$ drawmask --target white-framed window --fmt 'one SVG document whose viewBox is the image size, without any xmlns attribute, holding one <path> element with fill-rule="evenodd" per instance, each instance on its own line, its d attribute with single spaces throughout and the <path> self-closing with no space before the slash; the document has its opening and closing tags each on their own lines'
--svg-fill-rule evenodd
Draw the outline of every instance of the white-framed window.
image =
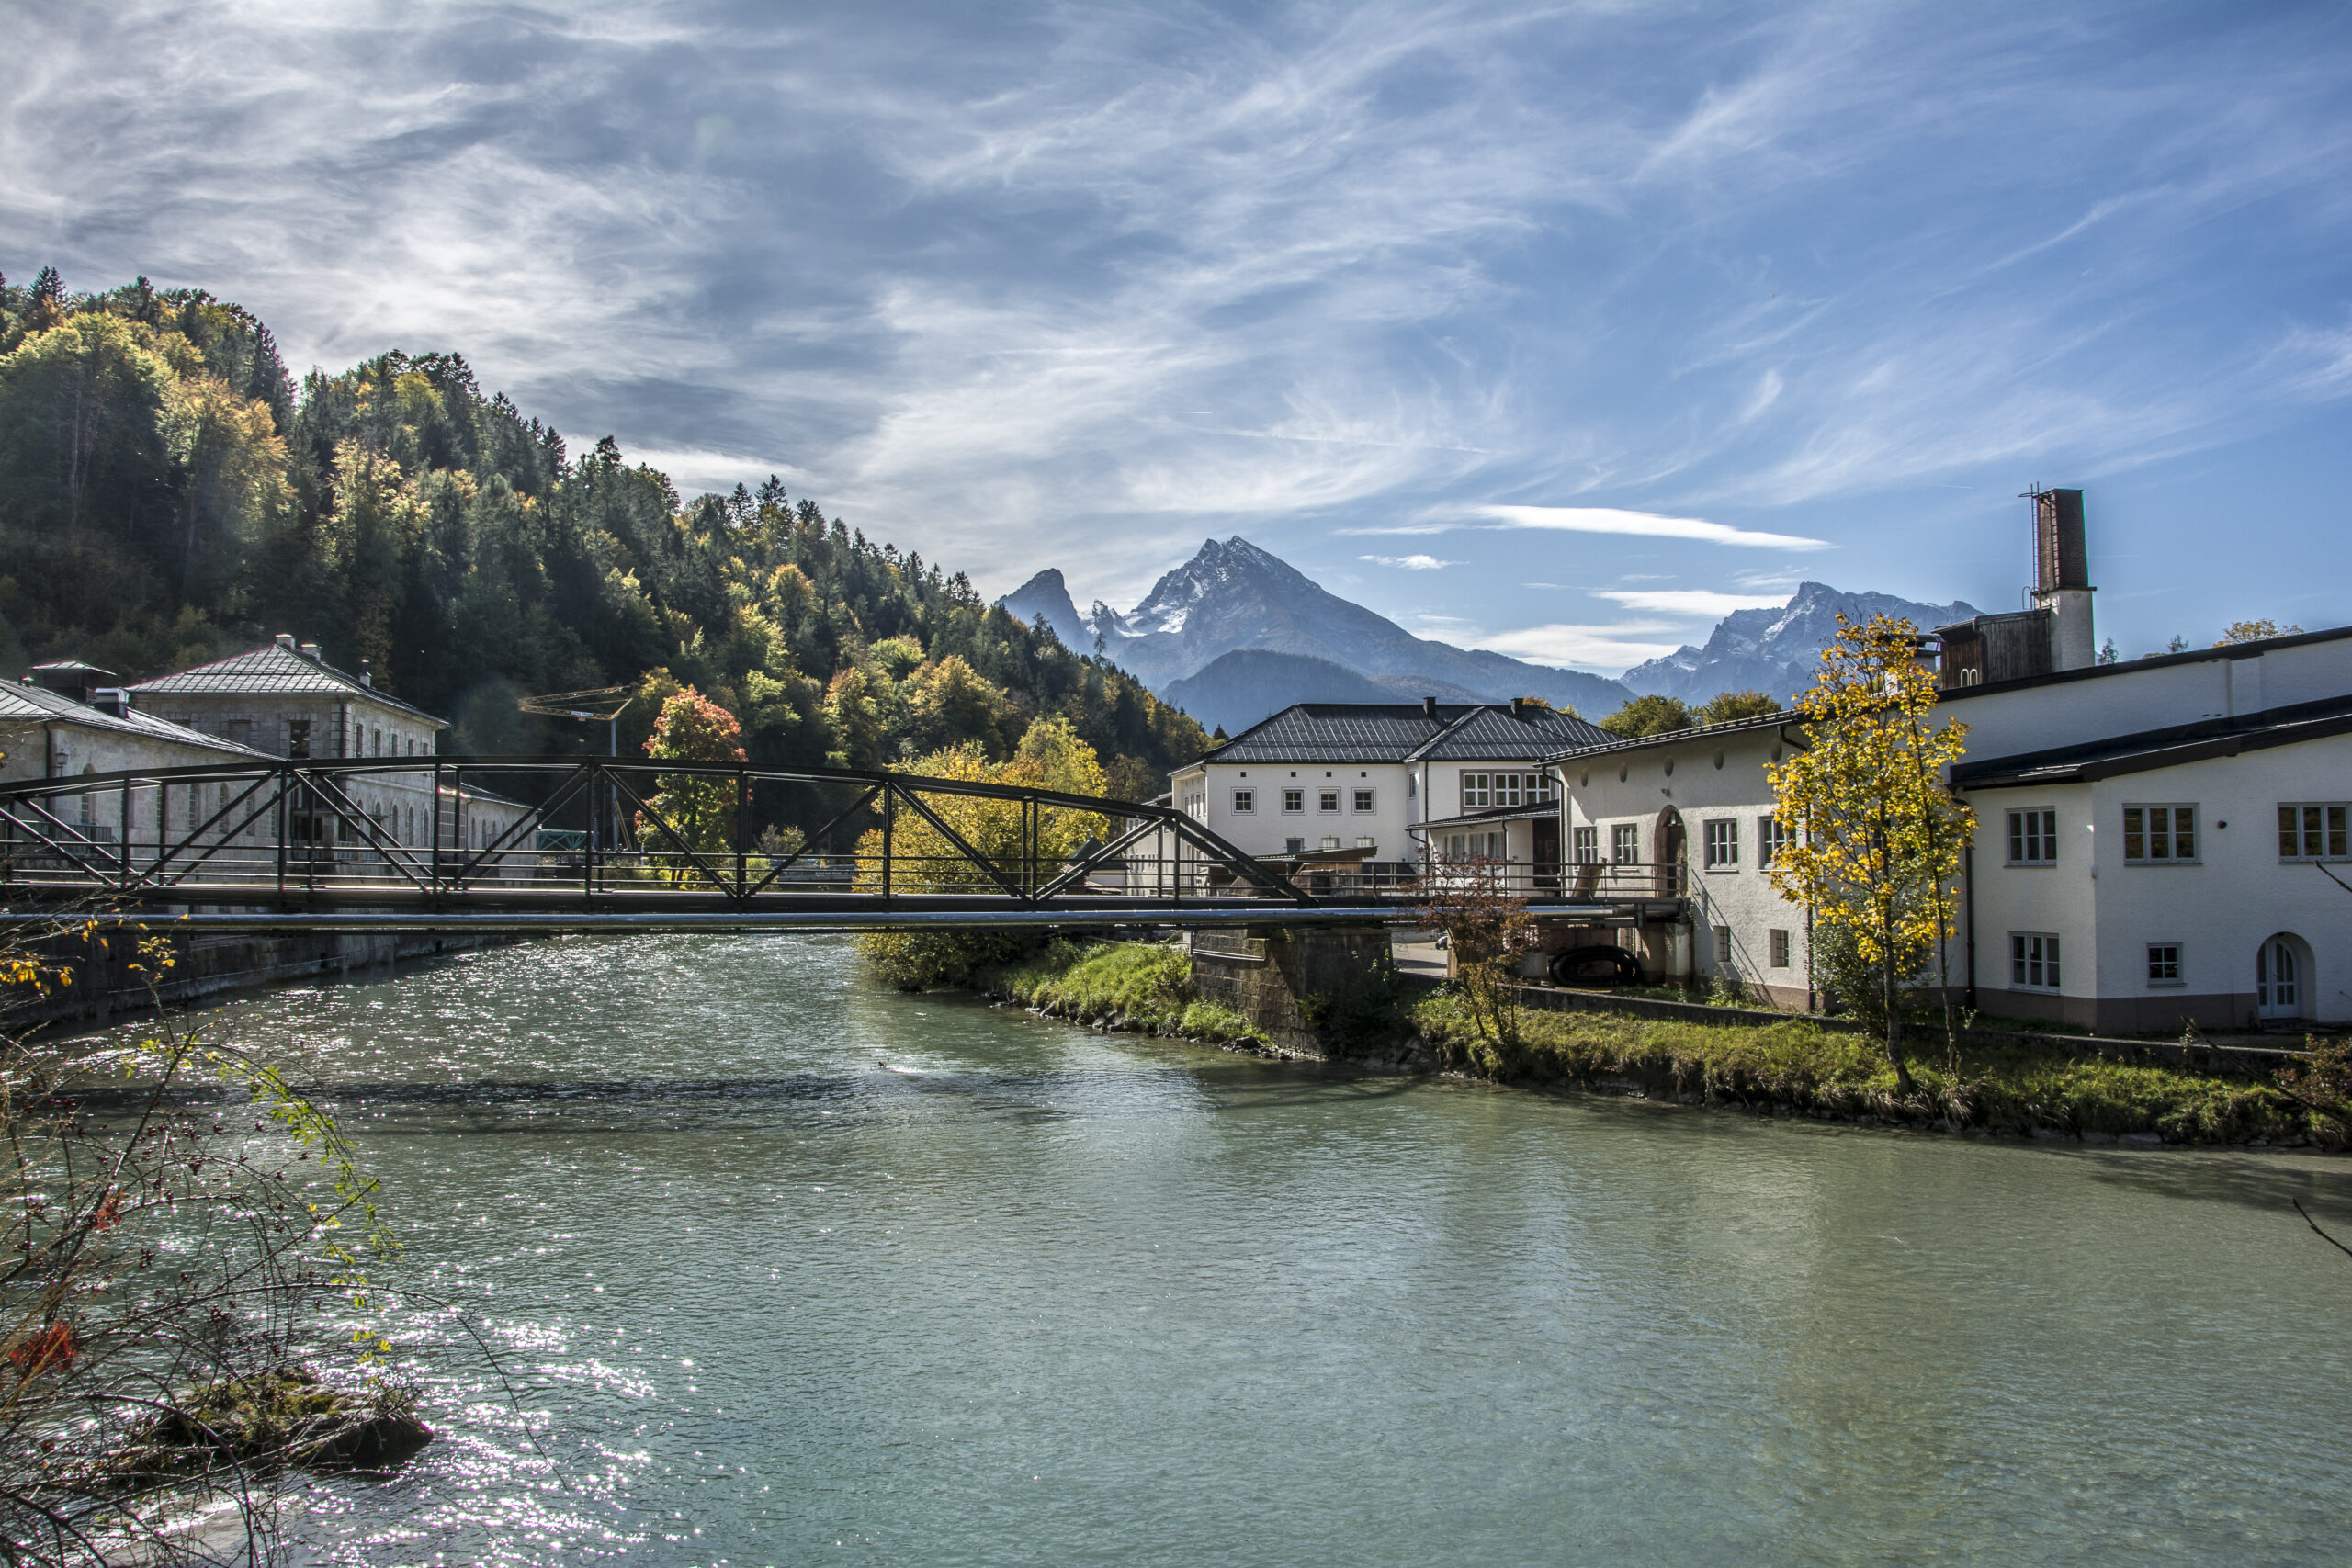
<svg viewBox="0 0 2352 1568">
<path fill-rule="evenodd" d="M 1326 788 L 1317 791 L 1317 808 L 1318 813 L 1329 814 L 1337 813 L 1340 809 L 1340 791 L 1336 788 Z"/>
<path fill-rule="evenodd" d="M 1576 864 L 1597 864 L 1600 861 L 1598 828 L 1593 826 L 1583 826 L 1573 829 L 1573 844 Z"/>
<path fill-rule="evenodd" d="M 1493 774 L 1486 773 L 1464 773 L 1460 775 L 1461 786 L 1461 806 L 1464 810 L 1485 808 L 1494 804 L 1492 788 Z"/>
<path fill-rule="evenodd" d="M 2050 933 L 2010 933 L 2012 988 L 2056 991 L 2061 987 L 2060 937 Z"/>
<path fill-rule="evenodd" d="M 1184 813 L 1197 820 L 1205 820 L 1206 813 L 1205 792 L 1189 792 L 1183 796 L 1182 807 Z"/>
<path fill-rule="evenodd" d="M 1500 862 L 1508 858 L 1506 835 L 1498 831 L 1455 833 L 1447 836 L 1445 852 L 1448 858 L 1457 862 L 1465 862 L 1483 858 Z"/>
<path fill-rule="evenodd" d="M 1772 929 L 1768 931 L 1769 964 L 1774 968 L 1787 968 L 1791 966 L 1791 932 L 1784 929 Z"/>
<path fill-rule="evenodd" d="M 1706 819 L 1703 823 L 1704 869 L 1710 872 L 1730 872 L 1739 869 L 1738 820 L 1733 818 Z"/>
<path fill-rule="evenodd" d="M 1283 790 L 1283 811 L 1286 814 L 1304 814 L 1306 792 L 1298 787 Z"/>
<path fill-rule="evenodd" d="M 2047 808 L 2030 808 L 2007 812 L 2008 852 L 2007 863 L 2014 865 L 2052 865 L 2057 860 L 2056 811 Z"/>
<path fill-rule="evenodd" d="M 2277 807 L 2280 860 L 2339 860 L 2352 857 L 2352 839 L 2347 838 L 2347 816 L 2352 816 L 2352 809 L 2343 803 L 2293 803 Z"/>
<path fill-rule="evenodd" d="M 1231 807 L 1233 812 L 1238 815 L 1254 814 L 1255 805 L 1255 790 L 1248 788 L 1238 788 L 1232 791 Z"/>
<path fill-rule="evenodd" d="M 2127 863 L 2162 864 L 2192 863 L 2198 860 L 2195 806 L 2128 806 L 2123 808 L 2123 857 Z"/>
<path fill-rule="evenodd" d="M 1375 808 L 1375 791 L 1368 788 L 1356 788 L 1351 793 L 1351 807 L 1355 813 L 1372 813 Z"/>
<path fill-rule="evenodd" d="M 1628 823 L 1612 826 L 1612 863 L 1622 866 L 1640 863 L 1639 842 L 1640 829 L 1638 824 Z"/>
<path fill-rule="evenodd" d="M 1776 815 L 1766 814 L 1757 818 L 1758 836 L 1759 850 L 1759 868 L 1769 868 L 1773 863 L 1778 853 L 1793 837 L 1782 826 Z"/>
<path fill-rule="evenodd" d="M 2147 943 L 2147 983 L 2152 987 L 2177 987 L 2184 984 L 2182 966 L 2182 944 L 2177 942 Z"/>
<path fill-rule="evenodd" d="M 1715 963 L 1719 965 L 1730 965 L 1733 961 L 1733 938 L 1732 928 L 1727 925 L 1717 925 L 1713 927 Z"/>
</svg>

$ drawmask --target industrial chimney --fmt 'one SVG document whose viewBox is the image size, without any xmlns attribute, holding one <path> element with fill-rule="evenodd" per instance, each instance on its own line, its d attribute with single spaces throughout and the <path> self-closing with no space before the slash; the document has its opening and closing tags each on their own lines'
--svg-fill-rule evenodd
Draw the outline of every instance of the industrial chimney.
<svg viewBox="0 0 2352 1568">
<path fill-rule="evenodd" d="M 2050 615 L 2051 668 L 2059 671 L 2093 666 L 2097 658 L 2092 609 L 2094 589 L 2088 581 L 2082 491 L 2076 489 L 2052 489 L 2030 492 L 2036 507 L 2036 577 L 2032 594 L 2036 606 Z"/>
</svg>

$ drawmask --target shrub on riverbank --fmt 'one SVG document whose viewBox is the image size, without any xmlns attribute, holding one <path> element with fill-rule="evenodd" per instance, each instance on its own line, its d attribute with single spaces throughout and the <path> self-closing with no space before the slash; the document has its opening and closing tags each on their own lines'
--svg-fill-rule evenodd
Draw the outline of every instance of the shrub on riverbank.
<svg viewBox="0 0 2352 1568">
<path fill-rule="evenodd" d="M 1046 1009 L 1083 1022 L 1121 1017 L 1131 1028 L 1223 1043 L 1249 1037 L 1255 1032 L 1237 1011 L 1200 998 L 1186 952 L 1176 944 L 1122 942 L 1085 944 L 1057 940 L 1026 963 L 996 971 L 988 988 L 1023 1005 Z"/>
<path fill-rule="evenodd" d="M 1771 1025 L 1714 1025 L 1583 1012 L 1524 1011 L 1516 1043 L 1489 1044 L 1461 998 L 1442 992 L 1414 1006 L 1412 1021 L 1441 1063 L 1499 1081 L 1517 1083 L 1629 1083 L 1659 1094 L 1687 1094 L 1840 1117 L 1877 1116 L 1895 1121 L 1942 1122 L 2019 1131 L 2044 1128 L 2077 1134 L 2154 1133 L 2177 1143 L 2309 1140 L 2335 1148 L 2352 1141 L 2352 1129 L 2267 1082 L 2114 1062 L 2093 1055 L 2062 1056 L 2029 1047 L 1962 1050 L 1955 1063 L 1913 1062 L 1914 1094 L 1903 1097 L 1883 1051 L 1868 1036 L 1826 1030 L 1800 1020 Z"/>
</svg>

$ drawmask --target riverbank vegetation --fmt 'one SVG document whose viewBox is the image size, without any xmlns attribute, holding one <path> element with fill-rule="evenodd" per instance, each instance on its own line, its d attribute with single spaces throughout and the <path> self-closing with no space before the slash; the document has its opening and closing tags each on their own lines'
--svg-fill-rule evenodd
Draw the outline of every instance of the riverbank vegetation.
<svg viewBox="0 0 2352 1568">
<path fill-rule="evenodd" d="M 287 1470 L 396 1461 L 428 1438 L 407 1389 L 389 1372 L 369 1269 L 398 1250 L 375 1209 L 376 1189 L 331 1119 L 271 1066 L 174 1024 L 161 1010 L 155 1033 L 135 1045 L 49 1041 L 16 1024 L 22 1002 L 73 981 L 72 945 L 132 942 L 152 995 L 172 955 L 162 939 L 19 921 L 0 932 L 0 1562 L 79 1563 L 266 1561 L 277 1486 Z M 187 1521 L 225 1507 L 236 1523 L 233 1548 L 214 1552 Z"/>
<path fill-rule="evenodd" d="M 460 355 L 389 353 L 337 374 L 314 369 L 295 384 L 260 318 L 200 290 L 130 286 L 81 296 L 45 268 L 28 288 L 0 281 L 0 675 L 35 660 L 78 657 L 135 681 L 297 632 L 392 694 L 456 720 L 448 749 L 479 755 L 603 750 L 604 735 L 515 711 L 519 694 L 628 684 L 643 696 L 619 720 L 624 750 L 639 749 L 667 699 L 687 686 L 736 718 L 752 764 L 877 767 L 966 743 L 1002 761 L 1038 716 L 1063 718 L 1102 759 L 1108 788 L 1129 799 L 1157 794 L 1168 769 L 1206 749 L 1203 729 L 1121 671 L 987 604 L 965 577 L 866 536 L 776 481 L 684 500 L 653 467 L 629 463 L 609 436 L 575 457 L 562 435 L 478 383 Z"/>
<path fill-rule="evenodd" d="M 1177 1035 L 1215 1043 L 1229 1043 L 1254 1036 L 1248 1021 L 1233 1010 L 1203 998 L 1192 976 L 1189 954 L 1176 944 L 1126 942 L 1084 943 L 1060 940 L 986 976 L 984 988 L 1003 998 L 1082 1022 L 1103 1021 L 1147 1033 Z"/>
<path fill-rule="evenodd" d="M 2310 1143 L 2335 1149 L 2352 1145 L 2352 1080 L 2343 1044 L 2313 1043 L 2313 1058 L 2275 1081 L 2111 1061 L 2091 1054 L 2060 1055 L 2038 1046 L 1963 1049 L 1913 1059 L 1906 1091 L 1878 1039 L 1795 1020 L 1774 1025 L 1708 1024 L 1593 1012 L 1522 1009 L 1513 1032 L 1498 1038 L 1460 990 L 1447 990 L 1414 1004 L 1410 1022 L 1440 1065 L 1504 1083 L 1612 1089 L 1838 1118 L 2101 1136 L 2153 1134 L 2171 1143 Z"/>
</svg>

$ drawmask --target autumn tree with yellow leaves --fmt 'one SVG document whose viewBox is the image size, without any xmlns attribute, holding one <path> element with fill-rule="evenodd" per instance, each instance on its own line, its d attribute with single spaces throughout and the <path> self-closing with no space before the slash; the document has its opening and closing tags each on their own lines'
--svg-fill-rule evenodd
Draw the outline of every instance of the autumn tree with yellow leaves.
<svg viewBox="0 0 2352 1568">
<path fill-rule="evenodd" d="M 1858 626 L 1842 617 L 1837 638 L 1825 649 L 1815 683 L 1799 701 L 1807 747 L 1767 771 L 1776 794 L 1776 814 L 1792 836 L 1776 853 L 1767 874 L 1777 891 L 1811 910 L 1816 930 L 1849 942 L 1875 977 L 1885 1021 L 1887 1052 L 1902 1093 L 1913 1091 L 1902 1042 L 1904 999 L 1931 959 L 1945 956 L 1954 925 L 1961 857 L 1973 832 L 1973 813 L 1948 788 L 1948 768 L 1962 754 L 1966 725 L 1931 722 L 1938 692 L 1929 670 L 1917 659 L 1917 629 L 1905 620 L 1879 615 Z"/>
<path fill-rule="evenodd" d="M 1111 817 L 1072 807 L 1043 807 L 1031 818 L 1023 801 L 924 791 L 923 803 L 996 872 L 1017 884 L 1051 876 L 1080 853 L 1089 839 L 1106 840 L 1114 829 Z M 1066 719 L 1052 716 L 1033 721 L 1010 760 L 991 763 L 979 742 L 967 741 L 914 759 L 904 771 L 921 778 L 998 784 L 1087 796 L 1105 795 L 1105 776 L 1095 751 Z M 904 988 L 965 983 L 979 969 L 1016 958 L 1027 939 L 977 927 L 963 931 L 876 932 L 859 938 L 861 953 L 885 979 Z M 893 813 L 889 848 L 891 888 L 900 893 L 987 891 L 996 886 L 989 874 L 919 814 L 901 808 Z M 878 891 L 883 874 L 884 834 L 878 827 L 865 832 L 857 845 L 858 886 Z"/>
</svg>

